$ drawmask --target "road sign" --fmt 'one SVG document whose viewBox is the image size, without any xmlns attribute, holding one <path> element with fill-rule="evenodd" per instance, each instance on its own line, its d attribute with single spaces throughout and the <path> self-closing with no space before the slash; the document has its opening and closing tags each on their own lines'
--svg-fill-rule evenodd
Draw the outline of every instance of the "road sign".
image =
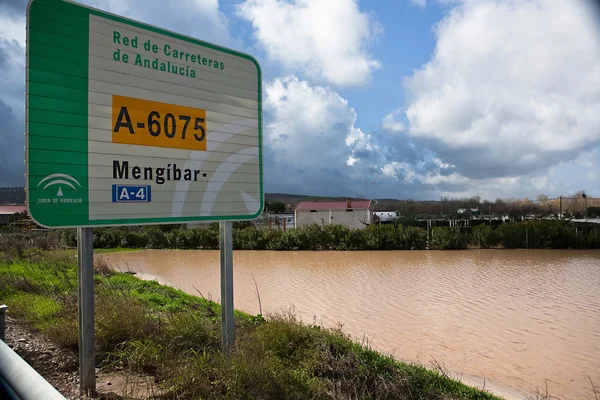
<svg viewBox="0 0 600 400">
<path fill-rule="evenodd" d="M 66 1 L 50 0 L 31 0 L 28 7 L 27 21 L 26 185 L 28 212 L 37 223 L 46 227 L 84 227 L 216 221 L 249 220 L 260 216 L 263 206 L 261 70 L 258 62 L 251 56 L 175 33 Z"/>
</svg>

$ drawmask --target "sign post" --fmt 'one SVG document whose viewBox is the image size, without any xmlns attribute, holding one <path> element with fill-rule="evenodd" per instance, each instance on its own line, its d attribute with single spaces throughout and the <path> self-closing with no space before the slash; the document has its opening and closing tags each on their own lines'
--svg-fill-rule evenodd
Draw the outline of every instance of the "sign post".
<svg viewBox="0 0 600 400">
<path fill-rule="evenodd" d="M 252 56 L 65 0 L 30 0 L 27 8 L 26 187 L 28 213 L 37 224 L 49 228 L 79 228 L 79 301 L 81 390 L 92 391 L 95 385 L 93 371 L 93 247 L 92 227 L 171 224 L 217 221 L 221 223 L 221 257 L 224 348 L 230 351 L 233 341 L 233 307 L 231 221 L 256 220 L 264 209 L 262 134 L 262 87 L 260 66 Z"/>
<path fill-rule="evenodd" d="M 233 256 L 232 233 L 232 222 L 220 222 L 220 265 L 221 287 L 221 297 L 222 341 L 224 350 L 228 355 L 233 348 L 234 340 L 234 321 L 233 290 Z"/>
<path fill-rule="evenodd" d="M 95 396 L 95 372 L 94 337 L 94 289 L 93 266 L 93 235 L 92 228 L 78 228 L 78 305 L 79 361 L 80 387 L 81 392 L 89 396 Z"/>
</svg>

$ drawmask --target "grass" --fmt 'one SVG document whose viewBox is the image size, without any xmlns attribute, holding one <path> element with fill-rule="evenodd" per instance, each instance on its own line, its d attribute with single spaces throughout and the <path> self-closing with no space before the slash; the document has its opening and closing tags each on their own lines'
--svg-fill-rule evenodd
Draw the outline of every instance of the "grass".
<svg viewBox="0 0 600 400">
<path fill-rule="evenodd" d="M 146 373 L 155 376 L 163 389 L 162 399 L 409 399 L 413 400 L 438 399 L 492 400 L 497 398 L 486 392 L 466 386 L 435 371 L 396 361 L 352 340 L 339 329 L 326 329 L 319 326 L 302 324 L 292 312 L 269 315 L 267 319 L 237 311 L 235 315 L 236 333 L 235 350 L 227 357 L 220 348 L 220 306 L 208 299 L 192 296 L 173 288 L 150 281 L 142 281 L 128 274 L 112 272 L 106 265 L 97 264 L 95 280 L 95 309 L 97 364 L 101 367 L 119 367 L 137 373 Z M 0 301 L 9 305 L 9 312 L 43 332 L 59 346 L 77 351 L 76 269 L 73 253 L 32 251 L 18 258 L 3 257 L 0 261 Z"/>
</svg>

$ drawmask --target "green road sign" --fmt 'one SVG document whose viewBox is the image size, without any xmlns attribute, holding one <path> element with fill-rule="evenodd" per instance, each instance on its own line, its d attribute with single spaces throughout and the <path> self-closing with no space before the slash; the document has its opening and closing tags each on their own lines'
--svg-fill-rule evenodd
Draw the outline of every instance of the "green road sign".
<svg viewBox="0 0 600 400">
<path fill-rule="evenodd" d="M 256 60 L 248 55 L 67 1 L 51 0 L 30 0 L 27 12 L 26 186 L 28 212 L 38 224 L 48 227 L 82 227 L 176 223 L 199 221 L 251 220 L 259 216 L 263 208 L 261 70 Z"/>
</svg>

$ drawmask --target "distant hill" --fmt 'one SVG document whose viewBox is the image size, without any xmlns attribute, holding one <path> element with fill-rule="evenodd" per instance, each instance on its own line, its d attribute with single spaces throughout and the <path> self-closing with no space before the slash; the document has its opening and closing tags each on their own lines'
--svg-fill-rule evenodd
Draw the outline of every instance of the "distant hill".
<svg viewBox="0 0 600 400">
<path fill-rule="evenodd" d="M 23 187 L 2 187 L 0 190 L 0 204 L 6 204 L 25 205 L 25 191 Z"/>
<path fill-rule="evenodd" d="M 276 201 L 281 201 L 287 205 L 289 204 L 291 208 L 295 207 L 300 201 L 342 201 L 346 199 L 345 197 L 335 197 L 313 196 L 276 193 L 265 193 L 265 201 L 271 202 Z M 23 187 L 2 187 L 0 190 L 0 204 L 25 204 L 25 191 Z"/>
<path fill-rule="evenodd" d="M 496 214 L 503 213 L 529 214 L 539 212 L 540 204 L 523 202 L 523 204 L 516 200 L 491 203 L 487 201 L 480 202 L 479 198 L 451 199 L 444 199 L 440 201 L 429 201 L 408 199 L 404 200 L 392 199 L 375 199 L 373 206 L 373 211 L 398 211 L 403 215 L 422 215 L 439 216 L 453 214 L 460 208 L 478 208 L 485 213 L 488 209 Z M 305 201 L 345 201 L 347 197 L 337 197 L 302 195 L 285 193 L 265 193 L 265 202 L 272 202 L 280 201 L 286 205 L 286 212 L 292 212 L 298 203 Z M 2 187 L 0 191 L 0 204 L 8 204 L 25 205 L 25 191 L 23 187 Z M 353 200 L 369 200 L 367 199 L 350 197 Z M 589 206 L 595 205 L 591 203 L 592 199 L 588 199 Z"/>
<path fill-rule="evenodd" d="M 280 201 L 286 204 L 288 211 L 292 211 L 298 203 L 305 201 L 316 201 L 320 202 L 327 201 L 345 201 L 347 197 L 338 197 L 316 196 L 279 193 L 265 193 L 265 201 L 270 202 Z M 15 204 L 20 205 L 25 204 L 25 192 L 23 187 L 4 187 L 0 189 L 0 204 Z M 407 200 L 385 199 L 378 199 L 374 207 L 377 210 L 398 210 L 403 208 L 406 204 Z M 353 200 L 367 200 L 359 198 L 350 198 Z M 427 202 L 418 202 L 422 204 Z"/>
</svg>

